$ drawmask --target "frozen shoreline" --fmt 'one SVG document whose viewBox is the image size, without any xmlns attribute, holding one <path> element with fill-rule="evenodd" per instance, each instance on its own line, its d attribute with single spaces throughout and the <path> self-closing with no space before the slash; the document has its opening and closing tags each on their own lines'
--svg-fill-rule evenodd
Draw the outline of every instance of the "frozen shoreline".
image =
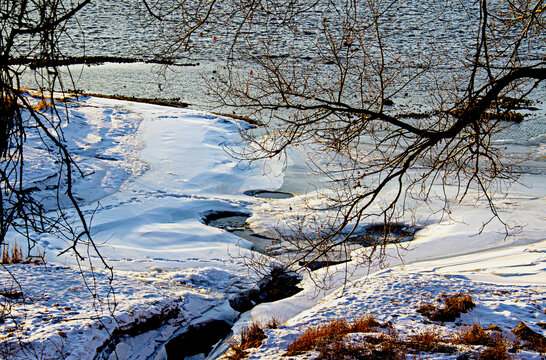
<svg viewBox="0 0 546 360">
<path fill-rule="evenodd" d="M 53 357 L 62 349 L 68 359 L 90 359 L 116 326 L 131 323 L 174 307 L 181 313 L 153 334 L 146 333 L 117 345 L 119 359 L 144 359 L 155 354 L 161 346 L 178 328 L 209 319 L 237 320 L 238 315 L 228 304 L 229 297 L 250 287 L 255 276 L 249 272 L 245 256 L 254 256 L 247 250 L 251 245 L 231 233 L 202 224 L 202 216 L 209 211 L 245 211 L 254 213 L 248 223 L 258 231 L 264 231 L 304 209 L 307 194 L 288 199 L 265 200 L 243 194 L 249 190 L 283 188 L 283 163 L 279 160 L 247 167 L 239 165 L 222 149 L 225 144 L 236 140 L 239 128 L 246 123 L 197 111 L 95 98 L 82 98 L 70 110 L 74 118 L 64 132 L 74 139 L 74 148 L 84 164 L 96 172 L 78 184 L 81 196 L 88 194 L 101 198 L 99 208 L 94 203 L 84 208 L 87 214 L 94 212 L 92 232 L 109 264 L 114 266 L 118 325 L 113 322 L 104 303 L 103 312 L 97 312 L 71 257 L 67 255 L 57 258 L 55 253 L 67 245 L 54 235 L 43 235 L 38 239 L 50 257 L 47 267 L 31 265 L 7 265 L 7 269 L 16 274 L 26 300 L 16 301 L 9 320 L 0 325 L 3 341 L 18 338 L 27 343 L 27 349 Z M 418 279 L 422 275 L 431 281 L 446 276 L 465 277 L 469 280 L 536 287 L 539 295 L 544 296 L 546 259 L 544 231 L 546 227 L 546 185 L 543 175 L 524 175 L 522 181 L 533 187 L 514 185 L 509 196 L 497 198 L 501 210 L 508 220 L 526 224 L 521 233 L 504 240 L 500 223 L 493 223 L 480 235 L 475 234 L 489 213 L 486 203 L 469 201 L 453 207 L 453 220 L 431 217 L 426 206 L 418 210 L 425 228 L 410 245 L 409 251 L 393 247 L 388 250 L 387 263 L 395 275 L 389 286 L 408 277 Z M 258 305 L 236 324 L 236 329 L 245 324 L 250 316 L 259 319 L 283 314 L 281 320 L 299 319 L 303 311 L 320 313 L 324 307 L 332 306 L 332 317 L 339 313 L 333 293 L 345 282 L 344 272 L 334 274 L 335 266 L 312 273 L 327 275 L 328 290 L 322 292 L 309 276 L 301 283 L 305 290 L 296 296 L 276 302 Z M 356 293 L 368 274 L 375 274 L 381 268 L 360 266 L 356 250 L 353 262 L 336 267 L 341 270 L 348 266 Z M 268 346 L 257 353 L 258 358 L 264 358 L 287 342 L 271 339 Z M 98 269 L 99 295 L 107 299 L 110 288 L 104 285 L 108 278 Z M 0 274 L 5 287 L 16 287 L 5 271 Z M 479 283 L 456 280 L 455 283 L 480 289 Z M 41 168 L 41 153 L 31 160 L 37 170 Z M 369 306 L 378 306 L 385 298 L 376 298 Z M 48 174 L 36 171 L 36 182 Z M 294 176 L 291 187 L 303 187 Z M 371 277 L 387 279 L 386 273 L 381 272 Z M 310 324 L 326 317 L 305 320 Z M 21 358 L 30 356 L 28 350 Z"/>
</svg>

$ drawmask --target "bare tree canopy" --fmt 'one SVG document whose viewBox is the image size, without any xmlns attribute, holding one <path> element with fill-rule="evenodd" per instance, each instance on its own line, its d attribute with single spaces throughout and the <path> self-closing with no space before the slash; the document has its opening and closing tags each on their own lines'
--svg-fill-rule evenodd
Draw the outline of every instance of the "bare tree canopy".
<svg viewBox="0 0 546 360">
<path fill-rule="evenodd" d="M 392 223 L 405 212 L 405 200 L 412 198 L 426 201 L 433 195 L 432 186 L 437 183 L 442 189 L 446 207 L 450 200 L 461 201 L 471 191 L 487 201 L 495 218 L 498 214 L 492 196 L 503 183 L 518 178 L 513 163 L 495 143 L 495 136 L 513 122 L 524 118 L 513 110 L 524 105 L 539 91 L 546 76 L 544 17 L 546 6 L 543 0 L 499 1 L 400 1 L 392 0 L 338 1 L 266 0 L 234 2 L 218 0 L 143 2 L 143 12 L 167 41 L 154 47 L 160 53 L 176 56 L 176 51 L 194 48 L 198 51 L 204 36 L 227 44 L 228 67 L 213 88 L 220 106 L 229 106 L 235 113 L 256 117 L 265 127 L 244 134 L 247 146 L 235 153 L 243 159 L 251 160 L 282 155 L 290 148 L 306 144 L 313 169 L 331 179 L 328 203 L 334 215 L 317 225 L 314 232 L 298 231 L 295 243 L 303 244 L 295 260 L 320 258 L 348 240 L 364 222 Z"/>
<path fill-rule="evenodd" d="M 144 0 L 134 2 L 143 22 L 157 41 L 150 41 L 147 56 L 169 62 L 191 51 L 206 52 L 204 39 L 226 53 L 227 66 L 211 89 L 220 105 L 231 108 L 234 113 L 257 118 L 264 126 L 243 134 L 246 144 L 236 154 L 247 161 L 278 156 L 295 146 L 306 146 L 313 170 L 331 179 L 327 202 L 333 216 L 317 225 L 314 232 L 298 232 L 296 243 L 307 243 L 301 257 L 307 259 L 306 252 L 319 258 L 347 240 L 366 222 L 392 223 L 406 211 L 405 199 L 429 200 L 434 183 L 443 187 L 443 199 L 460 201 L 472 190 L 489 202 L 494 217 L 498 214 L 491 196 L 503 181 L 516 179 L 512 161 L 495 144 L 495 136 L 514 120 L 521 121 L 524 116 L 514 111 L 540 90 L 545 76 L 544 1 L 430 1 L 400 0 L 334 1 L 272 0 L 235 2 L 220 0 Z M 71 239 L 69 249 L 76 250 L 76 243 L 84 238 L 92 244 L 86 222 L 72 191 L 72 176 L 82 176 L 64 143 L 59 106 L 38 113 L 21 90 L 19 80 L 25 64 L 56 64 L 64 56 L 58 44 L 67 36 L 66 25 L 92 0 L 58 1 L 4 1 L 0 6 L 1 32 L 1 94 L 2 212 L 0 240 L 10 228 L 24 233 L 61 231 Z M 55 199 L 55 217 L 38 190 L 26 187 L 24 167 L 24 140 L 30 129 L 42 136 L 48 150 L 58 156 L 58 182 Z M 44 90 L 62 89 L 58 69 L 54 65 L 38 72 Z M 66 206 L 74 207 L 79 224 L 77 229 L 66 215 Z M 49 103 L 55 103 L 51 90 Z"/>
</svg>

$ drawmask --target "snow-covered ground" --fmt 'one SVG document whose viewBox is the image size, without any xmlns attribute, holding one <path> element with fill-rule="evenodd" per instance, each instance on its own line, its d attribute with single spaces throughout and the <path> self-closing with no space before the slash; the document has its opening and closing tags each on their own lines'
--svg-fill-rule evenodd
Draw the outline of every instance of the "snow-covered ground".
<svg viewBox="0 0 546 360">
<path fill-rule="evenodd" d="M 260 348 L 250 350 L 250 359 L 277 359 L 287 352 L 288 346 L 310 327 L 323 325 L 332 320 L 346 319 L 351 323 L 355 320 L 367 315 L 373 315 L 375 319 L 382 323 L 391 323 L 398 334 L 402 338 L 433 330 L 446 339 L 462 329 L 479 323 L 484 329 L 491 325 L 500 326 L 503 332 L 508 334 L 522 321 L 539 333 L 545 331 L 536 324 L 544 321 L 545 315 L 546 286 L 531 286 L 499 285 L 468 280 L 464 275 L 440 275 L 419 271 L 396 268 L 382 271 L 357 280 L 321 299 L 317 305 L 290 318 L 276 330 L 265 330 L 268 337 Z M 452 295 L 460 292 L 470 294 L 477 306 L 471 311 L 464 314 L 456 321 L 443 323 L 432 323 L 416 311 L 423 302 L 437 304 L 437 299 L 441 299 L 443 294 Z M 460 353 L 453 354 L 445 353 L 408 355 L 408 358 L 423 359 L 458 359 L 462 352 L 469 350 L 461 346 Z M 518 359 L 541 359 L 539 354 L 528 351 L 521 351 L 516 355 Z M 318 351 L 290 357 L 292 359 L 307 359 L 311 355 L 318 356 Z"/>
<path fill-rule="evenodd" d="M 279 188 L 282 183 L 281 163 L 271 162 L 251 166 L 239 165 L 223 150 L 226 143 L 237 139 L 239 126 L 249 126 L 241 122 L 199 112 L 95 98 L 81 98 L 68 104 L 69 122 L 64 129 L 71 150 L 89 177 L 77 181 L 77 196 L 92 202 L 82 208 L 86 215 L 93 215 L 91 230 L 101 253 L 115 270 L 115 282 L 109 287 L 108 275 L 96 255 L 91 254 L 82 265 L 89 267 L 88 259 L 95 267 L 95 279 L 87 269 L 81 277 L 75 259 L 70 253 L 56 257 L 68 244 L 54 234 L 42 234 L 37 240 L 47 259 L 47 265 L 5 265 L 1 275 L 3 289 L 11 291 L 22 291 L 24 298 L 11 303 L 5 323 L 0 324 L 5 345 L 11 340 L 28 342 L 19 357 L 26 358 L 35 353 L 44 354 L 45 358 L 54 358 L 59 350 L 70 359 L 94 358 L 96 348 L 102 346 L 112 330 L 174 307 L 180 308 L 181 313 L 173 327 L 166 330 L 163 341 L 178 327 L 207 317 L 233 320 L 237 314 L 227 305 L 228 296 L 249 286 L 249 272 L 240 256 L 246 255 L 251 244 L 228 232 L 203 224 L 202 217 L 211 211 L 243 210 L 256 199 L 243 194 L 245 190 Z M 37 151 L 28 153 L 28 162 L 33 169 L 33 182 L 45 192 L 53 169 L 50 158 Z M 112 322 L 111 312 L 114 301 L 118 304 L 115 313 L 118 323 Z M 143 355 L 149 355 L 158 349 L 138 350 Z M 99 296 L 94 301 L 87 286 Z M 26 241 L 18 239 L 19 246 L 24 246 Z M 87 250 L 82 245 L 81 252 L 85 255 Z M 218 306 L 218 313 L 209 311 Z M 38 141 L 30 136 L 29 142 Z"/>
<path fill-rule="evenodd" d="M 97 98 L 81 98 L 68 106 L 71 122 L 64 127 L 66 136 L 83 169 L 94 172 L 77 183 L 77 195 L 89 202 L 83 208 L 86 215 L 93 217 L 91 230 L 95 241 L 115 274 L 112 286 L 96 255 L 88 257 L 95 266 L 94 272 L 84 266 L 81 274 L 72 255 L 55 256 L 68 245 L 56 235 L 41 235 L 37 240 L 47 256 L 47 265 L 4 265 L 0 277 L 4 291 L 22 291 L 22 298 L 10 299 L 0 295 L 6 315 L 0 326 L 2 349 L 19 358 L 44 358 L 93 359 L 112 335 L 121 338 L 114 354 L 103 350 L 99 356 L 124 359 L 162 358 L 162 344 L 192 324 L 209 319 L 221 319 L 233 324 L 240 315 L 230 308 L 227 299 L 248 287 L 255 276 L 245 264 L 252 244 L 228 232 L 204 224 L 201 218 L 213 211 L 236 211 L 253 214 L 248 223 L 262 231 L 283 221 L 303 207 L 305 195 L 283 200 L 266 200 L 244 195 L 246 190 L 282 188 L 283 176 L 283 159 L 241 165 L 224 151 L 224 146 L 238 141 L 238 128 L 249 126 L 242 122 L 201 112 Z M 415 310 L 423 298 L 434 298 L 441 292 L 471 292 L 479 306 L 460 320 L 469 325 L 479 320 L 486 327 L 490 322 L 511 330 L 521 320 L 537 331 L 546 334 L 536 323 L 546 320 L 544 301 L 546 297 L 546 185 L 543 175 L 523 175 L 522 184 L 513 185 L 507 195 L 497 198 L 504 220 L 524 226 L 521 231 L 506 239 L 501 223 L 493 222 L 477 235 L 478 228 L 491 216 L 487 204 L 470 200 L 452 208 L 451 219 L 431 216 L 428 206 L 418 210 L 417 222 L 425 226 L 407 248 L 388 248 L 383 266 L 364 266 L 359 260 L 365 249 L 354 251 L 353 262 L 317 271 L 303 279 L 301 293 L 281 301 L 259 305 L 237 320 L 235 331 L 253 318 L 275 317 L 286 322 L 277 330 L 271 331 L 264 345 L 253 353 L 253 358 L 278 358 L 306 327 L 334 318 L 373 314 L 382 321 L 392 320 L 398 331 L 409 333 L 418 331 L 425 325 Z M 51 175 L 45 155 L 38 149 L 28 157 L 35 183 L 45 190 Z M 155 322 L 159 317 L 164 324 L 156 330 L 136 335 L 132 328 L 146 329 L 145 322 Z M 302 189 L 306 177 L 290 180 Z M 525 353 L 522 357 L 533 358 L 537 354 Z"/>
<path fill-rule="evenodd" d="M 510 223 L 524 225 L 506 239 L 503 224 L 497 221 L 489 224 L 481 234 L 476 233 L 484 221 L 490 218 L 486 204 L 469 202 L 452 208 L 451 219 L 442 220 L 429 216 L 423 217 L 431 223 L 418 233 L 410 245 L 402 247 L 392 246 L 386 250 L 384 263 L 370 266 L 362 260 L 366 249 L 353 251 L 351 262 L 333 267 L 316 271 L 313 277 L 306 277 L 303 282 L 304 291 L 290 298 L 273 303 L 259 305 L 244 315 L 234 327 L 236 331 L 254 321 L 266 321 L 274 317 L 284 323 L 277 330 L 265 330 L 268 337 L 261 348 L 249 350 L 251 359 L 276 359 L 286 352 L 289 345 L 311 326 L 323 325 L 332 320 L 345 319 L 351 322 L 367 314 L 372 315 L 381 322 L 392 322 L 399 335 L 403 338 L 434 328 L 446 337 L 460 330 L 462 325 L 482 324 L 483 329 L 492 324 L 500 326 L 506 335 L 522 321 L 539 334 L 546 335 L 546 247 L 546 200 L 543 176 L 526 176 L 523 180 L 524 185 L 514 185 L 508 195 L 496 199 L 501 209 L 503 218 Z M 443 294 L 453 295 L 460 292 L 471 294 L 478 306 L 457 321 L 444 324 L 432 323 L 416 312 L 422 302 L 434 302 Z M 460 354 L 419 354 L 415 358 L 456 359 Z M 514 356 L 524 359 L 540 359 L 541 355 L 528 351 L 521 351 Z M 303 359 L 318 355 L 316 352 L 290 357 Z M 318 290 L 325 285 L 327 290 Z M 350 281 L 346 282 L 348 272 Z"/>
</svg>

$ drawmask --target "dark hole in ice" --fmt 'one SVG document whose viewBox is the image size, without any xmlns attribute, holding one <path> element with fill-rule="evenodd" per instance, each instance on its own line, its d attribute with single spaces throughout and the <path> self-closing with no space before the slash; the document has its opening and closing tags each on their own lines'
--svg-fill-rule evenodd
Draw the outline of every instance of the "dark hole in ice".
<svg viewBox="0 0 546 360">
<path fill-rule="evenodd" d="M 265 235 L 255 233 L 248 225 L 246 221 L 251 215 L 243 212 L 231 211 L 211 211 L 204 214 L 202 220 L 204 224 L 228 231 L 237 236 L 252 243 L 253 245 L 253 250 L 265 253 L 276 243 L 276 240 Z"/>
<path fill-rule="evenodd" d="M 415 225 L 411 226 L 403 223 L 373 223 L 375 224 L 370 224 L 364 227 L 363 231 L 350 237 L 348 241 L 365 246 L 381 245 L 392 243 L 399 243 L 413 240 L 416 232 L 423 228 Z"/>
<path fill-rule="evenodd" d="M 346 259 L 348 260 L 340 260 L 336 261 L 328 260 L 315 260 L 307 262 L 305 261 L 300 261 L 299 264 L 300 266 L 304 266 L 308 268 L 312 271 L 314 271 L 322 268 L 336 265 L 348 262 L 351 259 Z"/>
<path fill-rule="evenodd" d="M 96 158 L 100 160 L 117 161 L 119 161 L 119 159 L 111 156 L 102 155 L 100 154 L 96 154 L 95 157 Z"/>
<path fill-rule="evenodd" d="M 280 267 L 274 267 L 268 275 L 264 276 L 262 280 L 252 289 L 248 291 L 239 294 L 229 300 L 230 307 L 239 312 L 245 312 L 251 309 L 256 305 L 262 303 L 275 301 L 292 296 L 304 290 L 297 286 L 303 278 L 299 275 Z"/>
<path fill-rule="evenodd" d="M 317 257 L 318 253 L 310 254 L 315 259 L 309 260 L 303 259 L 298 265 L 308 267 L 312 271 L 325 267 L 341 264 L 351 260 L 350 252 L 361 247 L 377 246 L 412 241 L 416 232 L 423 228 L 416 225 L 412 226 L 402 223 L 374 223 L 363 227 L 359 232 L 354 234 L 345 240 L 340 239 L 342 245 L 336 246 L 329 250 L 328 253 Z"/>
<path fill-rule="evenodd" d="M 208 355 L 216 344 L 227 336 L 231 331 L 231 325 L 222 320 L 210 320 L 208 321 L 190 326 L 187 331 L 171 339 L 165 346 L 165 350 L 167 354 L 167 359 L 184 359 L 184 358 L 200 354 Z"/>
<path fill-rule="evenodd" d="M 244 192 L 245 195 L 255 197 L 267 199 L 286 199 L 294 197 L 294 195 L 290 193 L 278 191 L 256 190 L 249 190 Z"/>
<path fill-rule="evenodd" d="M 212 211 L 203 215 L 202 219 L 204 224 L 226 230 L 231 231 L 235 229 L 240 229 L 245 227 L 246 221 L 251 215 L 246 213 L 233 211 Z"/>
</svg>

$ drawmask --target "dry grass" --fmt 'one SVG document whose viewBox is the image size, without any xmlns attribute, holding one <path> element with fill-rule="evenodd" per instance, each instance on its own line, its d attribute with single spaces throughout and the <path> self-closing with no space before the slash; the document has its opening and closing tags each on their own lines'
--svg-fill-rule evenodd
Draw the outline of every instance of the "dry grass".
<svg viewBox="0 0 546 360">
<path fill-rule="evenodd" d="M 261 343 L 265 338 L 265 333 L 263 329 L 259 323 L 251 323 L 251 324 L 242 328 L 240 335 L 240 341 L 239 348 L 242 350 L 259 347 Z"/>
<path fill-rule="evenodd" d="M 2 264 L 13 264 L 22 263 L 23 261 L 23 256 L 21 248 L 19 247 L 17 243 L 16 242 L 10 252 L 10 245 L 8 244 L 3 244 L 2 257 L 1 261 L 0 262 Z"/>
<path fill-rule="evenodd" d="M 378 331 L 378 328 L 382 328 L 387 327 L 376 320 L 372 315 L 369 315 L 358 318 L 350 325 L 346 319 L 339 319 L 333 320 L 325 324 L 309 328 L 293 343 L 288 348 L 286 356 L 291 356 L 307 352 L 313 350 L 318 350 L 319 354 L 318 359 L 370 359 L 397 360 L 405 358 L 405 349 L 402 342 L 400 342 L 396 333 L 392 328 L 388 328 L 387 333 L 383 333 L 378 337 L 368 337 L 367 340 L 360 344 L 349 343 L 344 340 L 345 336 L 350 333 L 366 333 Z"/>
<path fill-rule="evenodd" d="M 38 256 L 31 256 L 24 258 L 21 247 L 15 242 L 12 249 L 9 243 L 4 243 L 6 244 L 2 244 L 2 257 L 0 260 L 0 264 L 17 264 L 21 263 L 28 264 L 45 264 L 44 253 L 38 250 Z"/>
<path fill-rule="evenodd" d="M 491 337 L 491 344 L 480 352 L 478 358 L 480 360 L 510 360 L 515 358 L 508 353 L 509 344 L 509 340 L 500 333 L 494 333 Z"/>
<path fill-rule="evenodd" d="M 430 352 L 436 349 L 440 343 L 441 339 L 436 329 L 428 329 L 418 334 L 411 336 L 410 337 L 408 342 L 410 347 L 415 350 L 421 352 Z"/>
<path fill-rule="evenodd" d="M 453 321 L 459 317 L 461 313 L 465 313 L 472 309 L 476 306 L 470 295 L 466 294 L 458 293 L 453 295 L 444 297 L 443 302 L 443 306 L 439 308 L 432 304 L 427 303 L 421 304 L 417 310 L 417 312 L 433 321 L 440 321 L 442 322 Z"/>
<path fill-rule="evenodd" d="M 0 94 L 0 111 L 1 111 L 5 113 L 14 113 L 18 106 L 18 105 L 16 97 L 11 94 L 2 93 L 4 94 Z"/>
<path fill-rule="evenodd" d="M 384 326 L 375 319 L 373 315 L 367 315 L 356 319 L 350 326 L 350 332 L 358 332 L 363 333 L 375 331 L 378 330 L 376 329 Z"/>
<path fill-rule="evenodd" d="M 247 352 L 236 347 L 234 347 L 232 346 L 229 351 L 229 352 L 226 356 L 227 359 L 232 360 L 239 360 L 244 359 L 248 357 L 248 353 Z"/>
<path fill-rule="evenodd" d="M 546 338 L 542 335 L 530 329 L 527 325 L 520 321 L 520 322 L 516 328 L 511 331 L 520 339 L 525 342 L 525 347 L 534 351 L 538 352 L 542 354 L 546 354 Z"/>
<path fill-rule="evenodd" d="M 478 324 L 475 324 L 471 327 L 467 327 L 456 333 L 453 342 L 457 344 L 472 345 L 483 345 L 487 347 L 479 353 L 478 359 L 483 360 L 503 360 L 514 359 L 508 352 L 509 347 L 510 349 L 511 342 L 509 338 L 501 333 L 495 331 L 494 333 L 490 334 Z"/>
<path fill-rule="evenodd" d="M 34 107 L 35 112 L 36 111 L 41 111 L 46 110 L 52 107 L 52 103 L 44 98 Z"/>
<path fill-rule="evenodd" d="M 280 323 L 278 320 L 273 318 L 265 323 L 256 322 L 252 322 L 247 326 L 245 326 L 241 329 L 239 341 L 233 339 L 231 343 L 231 347 L 226 357 L 228 360 L 238 360 L 246 358 L 248 355 L 246 350 L 259 347 L 266 337 L 264 329 L 274 329 L 278 327 Z"/>
<path fill-rule="evenodd" d="M 342 339 L 347 334 L 350 332 L 350 327 L 348 323 L 345 319 L 336 319 L 338 320 L 333 320 L 323 325 L 308 328 L 296 341 L 289 346 L 286 355 L 294 355 L 306 352 L 312 350 L 325 344 L 332 343 Z"/>
<path fill-rule="evenodd" d="M 456 333 L 449 340 L 442 340 L 437 329 L 429 329 L 405 339 L 400 339 L 394 328 L 390 327 L 376 335 L 366 335 L 361 341 L 345 337 L 348 333 L 377 331 L 380 327 L 385 327 L 371 316 L 367 316 L 356 320 L 353 324 L 349 324 L 346 319 L 337 319 L 321 325 L 308 328 L 294 343 L 289 346 L 285 356 L 293 356 L 314 350 L 319 352 L 317 359 L 327 360 L 334 359 L 359 359 L 396 360 L 405 359 L 408 352 L 429 353 L 454 353 L 458 351 L 454 344 L 472 346 L 481 345 L 486 347 L 476 354 L 478 360 L 506 360 L 513 359 L 508 350 L 513 344 L 508 337 L 497 331 L 490 334 L 478 324 L 466 328 Z"/>
<path fill-rule="evenodd" d="M 474 348 L 472 358 L 480 360 L 511 360 L 517 358 L 510 352 L 517 351 L 520 339 L 525 342 L 525 348 L 544 354 L 546 343 L 543 336 L 533 331 L 521 322 L 517 329 L 512 330 L 518 337 L 508 335 L 495 325 L 490 325 L 486 330 L 479 324 L 463 328 L 446 339 L 442 339 L 437 328 L 429 328 L 415 335 L 401 339 L 392 326 L 380 323 L 372 315 L 356 318 L 352 324 L 345 319 L 336 319 L 318 326 L 310 327 L 297 339 L 290 345 L 284 356 L 295 356 L 311 351 L 319 352 L 316 359 L 323 360 L 359 359 L 366 360 L 405 360 L 408 353 L 421 357 L 415 353 L 455 353 L 460 350 L 454 345 L 481 346 L 478 349 Z M 242 331 L 240 342 L 231 349 L 226 359 L 234 360 L 245 359 L 248 355 L 246 349 L 260 346 L 265 336 L 263 329 L 270 326 L 275 327 L 279 323 L 275 321 L 271 324 L 261 325 L 253 323 Z M 459 308 L 468 308 L 469 299 L 459 293 L 443 301 L 447 308 L 456 304 L 464 304 Z M 362 332 L 366 335 L 355 335 Z"/>
<path fill-rule="evenodd" d="M 487 333 L 480 324 L 475 324 L 471 327 L 466 327 L 461 330 L 455 334 L 454 342 L 457 344 L 472 345 L 482 345 L 489 346 L 494 344 L 494 340 L 492 336 Z"/>
<path fill-rule="evenodd" d="M 317 359 L 322 360 L 338 360 L 345 359 L 350 360 L 354 359 L 367 360 L 402 360 L 406 359 L 406 349 L 404 343 L 400 341 L 398 335 L 394 329 L 388 328 L 387 333 L 382 333 L 378 336 L 367 336 L 364 341 L 357 343 L 353 341 L 342 339 L 332 342 L 322 343 L 318 349 L 319 353 Z"/>
<path fill-rule="evenodd" d="M 316 359 L 325 360 L 355 359 L 365 359 L 369 352 L 364 346 L 347 343 L 342 341 L 337 341 L 327 346 L 323 346 L 320 350 L 320 352 Z"/>
</svg>

